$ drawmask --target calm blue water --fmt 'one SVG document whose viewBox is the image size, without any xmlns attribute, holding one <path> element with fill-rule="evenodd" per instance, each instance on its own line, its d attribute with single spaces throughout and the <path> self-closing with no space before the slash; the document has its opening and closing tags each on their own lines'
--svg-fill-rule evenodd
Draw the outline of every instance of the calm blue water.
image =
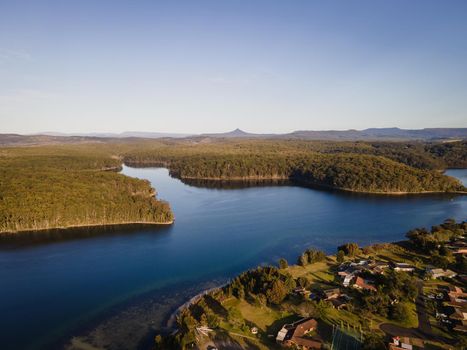
<svg viewBox="0 0 467 350">
<path fill-rule="evenodd" d="M 64 239 L 57 242 L 23 242 L 19 246 L 0 247 L 0 343 L 3 349 L 33 349 L 40 348 L 82 326 L 111 307 L 144 293 L 174 286 L 181 282 L 189 282 L 193 285 L 206 280 L 228 278 L 247 268 L 284 257 L 294 262 L 297 255 L 309 246 L 315 246 L 333 253 L 337 245 L 347 241 L 355 241 L 361 244 L 400 240 L 406 231 L 414 227 L 434 225 L 451 216 L 459 220 L 467 219 L 467 196 L 413 196 L 391 197 L 342 194 L 291 186 L 261 187 L 228 190 L 191 187 L 169 177 L 166 169 L 137 169 L 125 167 L 123 173 L 130 176 L 149 179 L 158 192 L 158 197 L 170 201 L 177 220 L 172 227 L 130 229 L 111 234 L 95 235 L 78 239 Z M 447 173 L 466 179 L 467 170 L 452 170 Z"/>
</svg>

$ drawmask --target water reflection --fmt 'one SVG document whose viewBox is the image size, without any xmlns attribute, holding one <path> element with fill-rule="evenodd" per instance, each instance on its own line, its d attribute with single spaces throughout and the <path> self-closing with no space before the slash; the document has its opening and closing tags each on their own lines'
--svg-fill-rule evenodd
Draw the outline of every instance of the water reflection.
<svg viewBox="0 0 467 350">
<path fill-rule="evenodd" d="M 241 189 L 255 187 L 285 186 L 294 186 L 293 182 L 289 180 L 249 180 L 222 180 L 200 179 L 179 179 L 186 185 L 195 187 L 213 189 L 220 189 L 224 190 L 235 189 Z"/>
<path fill-rule="evenodd" d="M 19 233 L 0 233 L 0 250 L 14 249 L 45 244 L 52 244 L 66 241 L 87 239 L 99 237 L 128 236 L 135 233 L 142 234 L 147 234 L 168 235 L 171 229 L 170 225 L 134 224 L 126 224 L 122 225 L 114 225 L 96 226 L 76 227 L 64 229 L 55 229 L 36 231 L 27 231 Z"/>
</svg>

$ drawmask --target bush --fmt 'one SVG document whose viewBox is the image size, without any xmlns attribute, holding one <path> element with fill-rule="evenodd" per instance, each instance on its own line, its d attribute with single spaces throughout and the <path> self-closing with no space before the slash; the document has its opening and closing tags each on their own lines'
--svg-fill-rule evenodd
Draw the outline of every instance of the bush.
<svg viewBox="0 0 467 350">
<path fill-rule="evenodd" d="M 288 263 L 286 259 L 285 258 L 281 258 L 279 261 L 279 268 L 282 269 L 286 269 L 288 267 Z"/>
<path fill-rule="evenodd" d="M 357 243 L 347 243 L 343 245 L 338 247 L 338 251 L 343 251 L 345 255 L 350 257 L 354 257 L 360 253 L 360 249 Z"/>
<path fill-rule="evenodd" d="M 343 263 L 345 260 L 345 254 L 343 250 L 339 250 L 336 256 L 336 259 L 338 263 Z"/>
</svg>

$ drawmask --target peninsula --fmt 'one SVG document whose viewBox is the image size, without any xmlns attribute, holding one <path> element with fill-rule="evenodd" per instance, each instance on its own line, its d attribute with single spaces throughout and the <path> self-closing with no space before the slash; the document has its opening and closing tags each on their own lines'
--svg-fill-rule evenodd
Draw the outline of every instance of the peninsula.
<svg viewBox="0 0 467 350">
<path fill-rule="evenodd" d="M 347 243 L 337 248 L 337 254 L 328 256 L 314 248 L 308 248 L 298 257 L 296 265 L 289 265 L 285 259 L 280 259 L 277 266 L 261 266 L 243 273 L 233 279 L 226 285 L 199 295 L 179 310 L 176 320 L 176 332 L 166 336 L 156 335 L 155 340 L 155 349 L 221 348 L 232 346 L 237 349 L 363 349 L 368 350 L 413 348 L 418 349 L 464 349 L 467 343 L 466 330 L 467 291 L 465 290 L 467 265 L 466 250 L 467 223 L 448 220 L 429 229 L 419 228 L 407 232 L 408 240 L 395 243 L 377 244 L 362 248 L 354 243 Z"/>
</svg>

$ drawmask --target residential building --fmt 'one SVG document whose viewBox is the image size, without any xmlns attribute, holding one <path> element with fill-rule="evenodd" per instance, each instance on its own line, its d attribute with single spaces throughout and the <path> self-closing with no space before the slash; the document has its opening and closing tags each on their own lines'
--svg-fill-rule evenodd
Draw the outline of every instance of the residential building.
<svg viewBox="0 0 467 350">
<path fill-rule="evenodd" d="M 372 291 L 377 291 L 376 287 L 369 281 L 364 279 L 363 278 L 358 276 L 355 281 L 353 285 L 353 287 L 358 289 Z"/>
<path fill-rule="evenodd" d="M 393 263 L 392 265 L 394 270 L 396 271 L 409 272 L 413 272 L 415 269 L 415 267 L 409 264 L 405 263 Z"/>
<path fill-rule="evenodd" d="M 291 324 L 285 324 L 278 333 L 276 337 L 276 341 L 288 347 L 298 347 L 304 350 L 313 350 L 322 348 L 322 341 L 320 337 L 314 334 L 310 337 L 309 333 L 315 331 L 317 328 L 317 321 L 312 318 L 305 318 Z"/>
</svg>

